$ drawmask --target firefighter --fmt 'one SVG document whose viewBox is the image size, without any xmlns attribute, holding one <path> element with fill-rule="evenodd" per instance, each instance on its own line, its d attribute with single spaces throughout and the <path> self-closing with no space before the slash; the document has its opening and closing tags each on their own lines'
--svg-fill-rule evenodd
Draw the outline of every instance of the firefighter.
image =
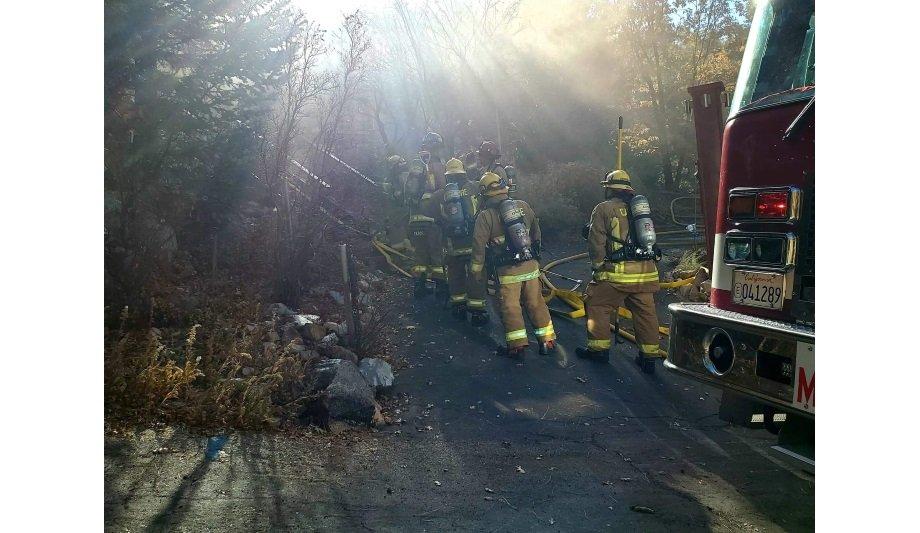
<svg viewBox="0 0 920 533">
<path fill-rule="evenodd" d="M 481 173 L 492 172 L 498 175 L 506 181 L 510 193 L 516 192 L 516 180 L 517 176 L 515 167 L 510 165 L 504 166 L 497 162 L 501 155 L 496 144 L 492 140 L 487 140 L 482 142 L 477 154 L 478 164 L 478 168 Z"/>
<path fill-rule="evenodd" d="M 427 152 L 421 151 L 418 158 L 412 161 L 406 189 L 406 197 L 409 210 L 408 233 L 414 252 L 414 264 L 410 272 L 415 279 L 414 297 L 421 298 L 428 294 L 427 280 L 431 279 L 435 282 L 437 295 L 447 295 L 440 232 L 436 222 L 438 206 L 433 199 L 434 190 L 430 186 L 430 173 L 426 163 L 430 158 Z"/>
<path fill-rule="evenodd" d="M 428 153 L 428 158 L 424 161 L 427 167 L 427 178 L 428 182 L 427 186 L 429 190 L 435 191 L 441 188 L 446 184 L 444 164 L 442 157 L 442 153 L 444 149 L 443 140 L 441 136 L 434 132 L 428 132 L 423 139 L 420 149 L 420 153 Z"/>
<path fill-rule="evenodd" d="M 393 155 L 387 158 L 387 173 L 384 180 L 383 187 L 384 192 L 397 202 L 401 202 L 405 184 L 408 176 L 408 164 L 404 158 L 398 155 Z"/>
<path fill-rule="evenodd" d="M 645 373 L 653 373 L 659 348 L 659 327 L 653 294 L 660 289 L 656 261 L 660 259 L 660 252 L 654 242 L 654 229 L 647 249 L 645 235 L 636 235 L 635 220 L 639 218 L 646 219 L 649 213 L 647 201 L 636 196 L 628 174 L 622 170 L 615 170 L 607 174 L 602 184 L 605 190 L 605 201 L 597 205 L 592 213 L 589 225 L 585 229 L 593 277 L 586 290 L 584 301 L 587 320 L 587 346 L 576 348 L 576 356 L 603 363 L 608 363 L 611 344 L 611 318 L 623 304 L 632 312 L 639 352 L 636 361 Z M 651 227 L 650 221 L 645 227 Z"/>
<path fill-rule="evenodd" d="M 470 268 L 479 283 L 484 277 L 484 268 L 488 262 L 490 271 L 494 270 L 498 283 L 497 297 L 505 332 L 506 346 L 498 350 L 503 354 L 518 358 L 522 358 L 528 344 L 527 333 L 522 311 L 522 300 L 533 325 L 535 334 L 540 344 L 540 354 L 547 354 L 555 348 L 555 334 L 548 308 L 542 294 L 538 258 L 541 245 L 541 233 L 538 220 L 530 206 L 525 201 L 508 199 L 508 185 L 501 176 L 493 172 L 486 172 L 479 181 L 479 188 L 482 204 L 474 226 L 471 264 Z"/>
<path fill-rule="evenodd" d="M 445 263 L 452 313 L 459 320 L 465 320 L 468 310 L 473 325 L 482 325 L 488 322 L 488 316 L 485 309 L 485 283 L 473 279 L 469 272 L 470 256 L 472 252 L 472 230 L 479 201 L 478 192 L 478 184 L 468 180 L 463 164 L 459 159 L 451 158 L 445 165 L 446 186 L 438 191 L 436 198 L 440 205 L 440 222 L 445 252 Z"/>
</svg>

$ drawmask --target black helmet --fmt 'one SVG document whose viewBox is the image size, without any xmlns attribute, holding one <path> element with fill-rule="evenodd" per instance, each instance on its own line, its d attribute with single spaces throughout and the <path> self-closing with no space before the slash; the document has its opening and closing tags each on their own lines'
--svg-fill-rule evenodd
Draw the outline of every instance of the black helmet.
<svg viewBox="0 0 920 533">
<path fill-rule="evenodd" d="M 443 141 L 442 137 L 438 134 L 434 132 L 428 132 L 424 137 L 423 141 L 421 145 L 423 147 L 433 148 L 437 148 L 443 145 Z"/>
</svg>

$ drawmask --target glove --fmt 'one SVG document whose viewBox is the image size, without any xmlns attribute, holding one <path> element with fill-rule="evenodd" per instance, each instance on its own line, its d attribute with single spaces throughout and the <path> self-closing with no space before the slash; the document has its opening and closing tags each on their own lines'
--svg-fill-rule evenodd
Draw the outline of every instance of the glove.
<svg viewBox="0 0 920 533">
<path fill-rule="evenodd" d="M 660 247 L 656 244 L 653 245 L 654 260 L 655 262 L 659 262 L 662 258 L 662 253 Z"/>
<path fill-rule="evenodd" d="M 532 244 L 532 251 L 534 256 L 538 261 L 541 257 L 542 245 L 541 241 L 534 241 Z"/>
</svg>

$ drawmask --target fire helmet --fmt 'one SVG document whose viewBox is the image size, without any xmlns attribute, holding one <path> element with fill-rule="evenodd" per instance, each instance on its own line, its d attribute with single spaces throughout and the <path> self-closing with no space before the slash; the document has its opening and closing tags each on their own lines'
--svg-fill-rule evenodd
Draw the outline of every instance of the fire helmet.
<svg viewBox="0 0 920 533">
<path fill-rule="evenodd" d="M 394 169 L 407 164 L 404 158 L 398 155 L 393 155 L 389 157 L 388 156 L 387 161 L 389 167 Z"/>
<path fill-rule="evenodd" d="M 488 197 L 504 194 L 508 194 L 509 191 L 508 186 L 504 179 L 499 175 L 492 172 L 485 172 L 479 181 L 479 190 L 481 196 Z"/>
<path fill-rule="evenodd" d="M 481 157 L 489 156 L 496 159 L 501 155 L 496 144 L 492 140 L 487 140 L 482 142 L 479 149 L 479 153 Z"/>
<path fill-rule="evenodd" d="M 428 132 L 424 137 L 421 146 L 426 147 L 430 149 L 437 149 L 443 145 L 443 141 L 442 137 L 438 134 L 434 132 Z"/>
<path fill-rule="evenodd" d="M 615 170 L 608 173 L 605 178 L 601 183 L 604 188 L 615 190 L 624 190 L 630 192 L 635 192 L 631 185 L 629 176 L 627 172 L 623 170 Z"/>
<path fill-rule="evenodd" d="M 462 161 L 456 158 L 452 158 L 446 162 L 445 169 L 445 175 L 449 175 L 466 174 Z"/>
</svg>

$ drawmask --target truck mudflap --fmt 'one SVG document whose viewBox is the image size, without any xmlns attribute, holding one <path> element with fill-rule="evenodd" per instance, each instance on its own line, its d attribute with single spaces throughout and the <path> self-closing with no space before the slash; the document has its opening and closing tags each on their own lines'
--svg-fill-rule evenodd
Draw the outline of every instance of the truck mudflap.
<svg viewBox="0 0 920 533">
<path fill-rule="evenodd" d="M 814 328 L 760 318 L 712 307 L 708 304 L 675 303 L 668 306 L 671 316 L 668 357 L 664 364 L 667 369 L 794 414 L 813 420 L 815 411 L 814 345 Z"/>
</svg>

